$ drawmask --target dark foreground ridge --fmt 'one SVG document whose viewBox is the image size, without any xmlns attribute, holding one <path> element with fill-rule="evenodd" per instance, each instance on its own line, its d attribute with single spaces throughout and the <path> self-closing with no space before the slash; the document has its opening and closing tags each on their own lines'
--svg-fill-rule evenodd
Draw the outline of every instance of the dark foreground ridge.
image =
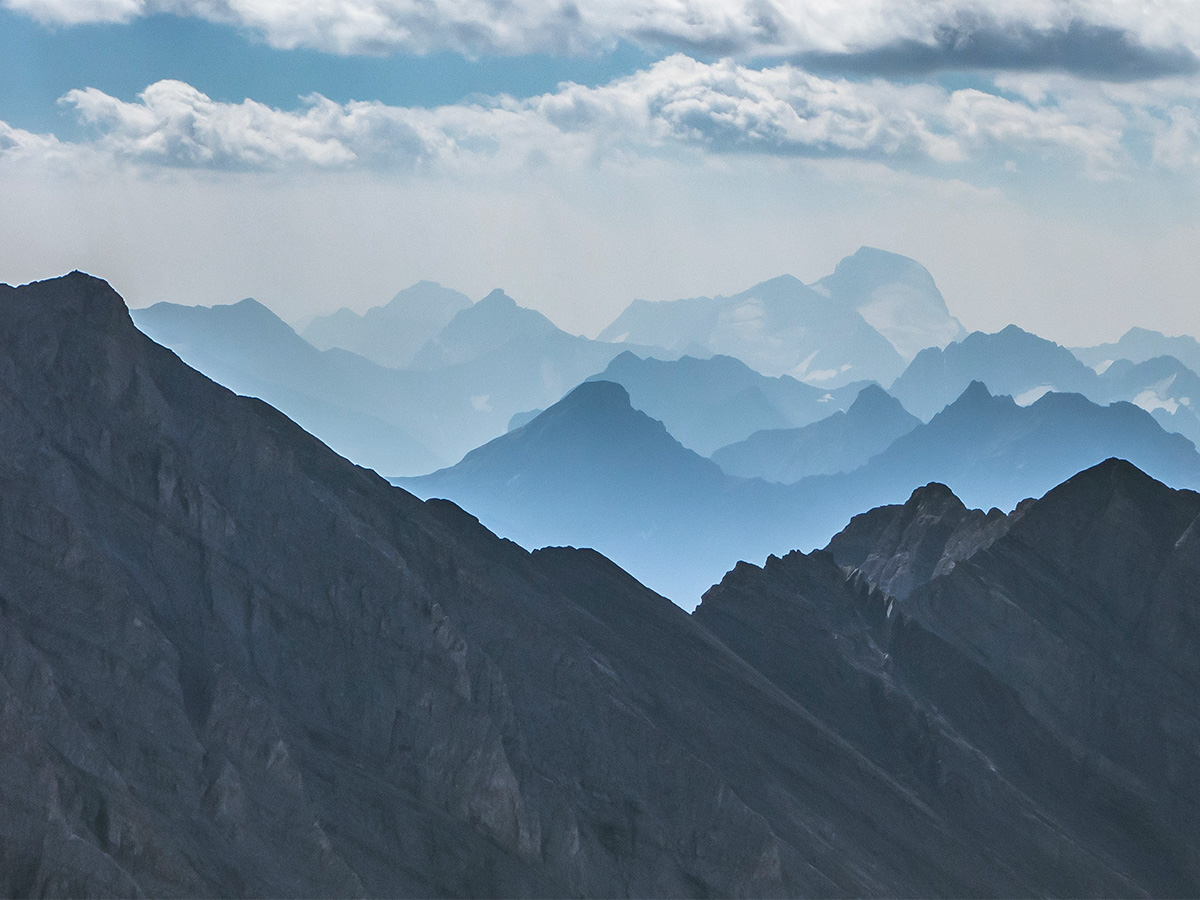
<svg viewBox="0 0 1200 900">
<path fill-rule="evenodd" d="M 492 535 L 451 503 L 419 500 L 340 458 L 264 403 L 233 396 L 136 331 L 121 300 L 103 281 L 77 274 L 20 288 L 0 287 L 0 864 L 0 895 L 292 896 L 765 896 L 1194 895 L 1200 892 L 1198 759 L 1200 495 L 1169 490 L 1119 461 L 1092 468 L 1000 524 L 965 515 L 944 497 L 857 532 L 853 551 L 874 564 L 857 570 L 824 552 L 735 569 L 691 618 L 594 552 L 555 548 L 531 554 Z M 948 566 L 934 550 L 944 532 L 975 541 Z M 940 508 L 959 518 L 952 528 L 911 527 Z M 882 575 L 907 577 L 904 600 L 881 593 Z M 915 546 L 936 571 L 886 559 Z"/>
</svg>

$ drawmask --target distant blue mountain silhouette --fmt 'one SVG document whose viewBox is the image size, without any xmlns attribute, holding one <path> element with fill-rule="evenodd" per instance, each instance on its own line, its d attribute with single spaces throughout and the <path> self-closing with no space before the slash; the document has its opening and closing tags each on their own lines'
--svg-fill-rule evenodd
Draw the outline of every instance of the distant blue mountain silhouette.
<svg viewBox="0 0 1200 900">
<path fill-rule="evenodd" d="M 719 448 L 711 457 L 727 473 L 742 477 L 760 477 L 772 482 L 791 483 L 808 476 L 851 471 L 863 465 L 873 456 L 883 451 L 897 439 L 921 424 L 920 420 L 906 411 L 901 403 L 876 384 L 863 389 L 848 409 L 800 428 L 765 430 L 752 434 L 748 439 Z"/>
<path fill-rule="evenodd" d="M 423 430 L 411 407 L 428 389 L 427 378 L 388 369 L 342 349 L 319 351 L 296 334 L 289 325 L 256 300 L 247 299 L 235 304 L 210 307 L 194 307 L 165 303 L 130 311 L 137 327 L 155 341 L 173 350 L 188 364 L 237 393 L 266 400 L 345 457 L 386 474 L 427 471 L 449 460 L 415 435 Z"/>
<path fill-rule="evenodd" d="M 1134 327 L 1125 333 L 1119 341 L 1085 348 L 1072 348 L 1075 355 L 1089 366 L 1100 367 L 1109 362 L 1125 359 L 1138 364 L 1160 356 L 1173 356 L 1194 372 L 1200 372 L 1200 343 L 1192 336 L 1167 336 L 1160 332 Z"/>
<path fill-rule="evenodd" d="M 604 368 L 613 357 L 629 348 L 566 334 L 538 312 L 522 308 L 498 290 L 477 304 L 464 309 L 418 354 L 421 366 L 403 370 L 386 368 L 341 348 L 317 351 L 267 308 L 252 300 L 227 306 L 194 307 L 160 304 L 134 312 L 136 323 L 154 339 L 174 350 L 188 363 L 236 392 L 257 396 L 276 406 L 347 457 L 386 475 L 416 475 L 453 462 L 474 447 L 504 432 L 513 414 L 554 403 L 581 380 Z"/>
<path fill-rule="evenodd" d="M 1167 484 L 1200 487 L 1200 455 L 1186 439 L 1164 432 L 1148 413 L 1126 402 L 1101 407 L 1078 395 L 1047 395 L 1025 408 L 1008 397 L 993 397 L 981 383 L 972 383 L 959 399 L 927 424 L 918 426 L 860 468 L 847 474 L 809 477 L 789 486 L 730 476 L 671 437 L 663 425 L 631 407 L 625 388 L 608 382 L 588 382 L 530 422 L 468 454 L 458 465 L 424 477 L 394 480 L 420 496 L 450 498 L 480 518 L 489 528 L 526 546 L 569 545 L 595 547 L 653 588 L 690 607 L 703 589 L 739 560 L 761 561 L 769 554 L 824 545 L 857 511 L 906 500 L 914 488 L 935 480 L 949 485 L 969 506 L 1013 508 L 1022 498 L 1039 495 L 1081 469 L 1113 456 L 1125 458 Z"/>
<path fill-rule="evenodd" d="M 911 412 L 927 421 L 962 393 L 972 381 L 981 381 L 993 393 L 1010 395 L 1024 401 L 1047 391 L 1080 393 L 1098 399 L 1101 390 L 1096 373 L 1062 346 L 1011 325 L 994 334 L 973 332 L 961 341 L 942 348 L 931 347 L 921 351 L 888 390 Z"/>
<path fill-rule="evenodd" d="M 445 328 L 457 313 L 471 306 L 471 300 L 464 294 L 429 281 L 422 281 L 401 291 L 387 304 L 371 308 L 361 315 L 345 307 L 334 313 L 314 319 L 301 333 L 303 338 L 320 349 L 339 347 L 359 354 L 381 365 L 397 368 L 408 367 L 421 347 Z"/>
<path fill-rule="evenodd" d="M 634 407 L 663 422 L 673 436 L 686 446 L 704 455 L 762 429 L 791 427 L 811 423 L 850 406 L 862 385 L 851 385 L 831 390 L 820 389 L 788 376 L 770 377 L 762 375 L 739 360 L 721 355 L 701 359 L 687 355 L 677 360 L 644 359 L 628 351 L 614 358 L 605 370 L 589 379 L 617 382 L 627 389 Z"/>
</svg>

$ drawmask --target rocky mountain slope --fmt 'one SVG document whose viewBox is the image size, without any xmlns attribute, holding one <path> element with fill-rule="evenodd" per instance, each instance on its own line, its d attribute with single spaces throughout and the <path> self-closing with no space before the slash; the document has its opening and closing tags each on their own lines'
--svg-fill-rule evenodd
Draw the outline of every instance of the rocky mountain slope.
<svg viewBox="0 0 1200 900">
<path fill-rule="evenodd" d="M 1010 517 L 967 512 L 942 485 L 923 487 L 906 503 L 856 520 L 828 551 L 769 560 L 764 568 L 742 565 L 708 593 L 694 616 L 740 655 L 807 706 L 935 812 L 958 822 L 965 841 L 987 843 L 998 857 L 1020 859 L 1018 894 L 1187 896 L 1196 893 L 1200 852 L 1192 837 L 1200 826 L 1200 780 L 1196 778 L 1200 725 L 1194 700 L 1200 687 L 1200 618 L 1192 585 L 1200 555 L 1196 542 L 1200 494 L 1172 491 L 1121 460 L 1110 460 L 1075 477 Z M 864 562 L 847 577 L 837 563 L 848 554 Z M 903 597 L 881 591 L 901 579 Z"/>
<path fill-rule="evenodd" d="M 424 503 L 345 461 L 261 401 L 233 396 L 136 331 L 120 298 L 103 282 L 78 274 L 19 288 L 0 287 L 0 641 L 0 894 L 243 896 L 619 895 L 654 896 L 906 895 L 1012 893 L 1019 885 L 1006 863 L 960 838 L 958 831 L 681 612 L 590 551 L 554 550 L 531 554 L 492 535 L 450 503 Z"/>
<path fill-rule="evenodd" d="M 120 298 L 103 281 L 77 274 L 0 293 L 0 894 L 19 895 L 224 896 L 1193 896 L 1200 890 L 1197 690 L 1200 628 L 1195 599 L 1200 495 L 1168 489 L 1124 463 L 1108 461 L 1008 517 L 966 513 L 936 488 L 852 524 L 841 551 L 864 561 L 847 572 L 829 552 L 738 566 L 691 617 L 592 551 L 559 548 L 526 553 L 448 502 L 423 502 L 340 458 L 271 407 L 224 390 L 136 331 Z M 878 589 L 900 574 L 912 585 L 902 600 Z"/>
</svg>

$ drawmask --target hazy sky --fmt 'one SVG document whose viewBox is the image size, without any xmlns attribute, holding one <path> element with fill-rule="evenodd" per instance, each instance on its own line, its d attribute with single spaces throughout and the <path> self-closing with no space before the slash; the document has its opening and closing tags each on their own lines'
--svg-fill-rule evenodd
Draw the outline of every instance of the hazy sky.
<svg viewBox="0 0 1200 900">
<path fill-rule="evenodd" d="M 1200 334 L 1200 3 L 1187 0 L 614 0 L 0 0 L 0 281 L 18 283 L 81 268 L 106 278 L 136 307 L 161 300 L 212 305 L 254 296 L 293 322 L 345 305 L 364 310 L 424 277 L 480 297 L 497 286 L 573 331 L 595 333 L 635 297 L 658 299 L 736 291 L 784 271 L 814 281 L 863 243 L 907 254 L 926 264 L 964 325 L 992 331 L 1012 322 L 1068 344 L 1113 339 L 1131 325 Z"/>
</svg>

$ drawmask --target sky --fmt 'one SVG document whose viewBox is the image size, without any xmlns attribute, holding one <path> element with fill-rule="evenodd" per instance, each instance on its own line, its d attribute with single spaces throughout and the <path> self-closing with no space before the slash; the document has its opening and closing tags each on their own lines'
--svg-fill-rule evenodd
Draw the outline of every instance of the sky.
<svg viewBox="0 0 1200 900">
<path fill-rule="evenodd" d="M 1111 340 L 1133 326 L 1200 335 L 1200 3 L 1182 0 L 602 0 L 0 0 L 0 281 L 16 284 L 81 269 L 108 279 L 133 307 L 164 301 L 208 305 L 255 297 L 295 324 L 343 306 L 365 311 L 421 278 L 438 281 L 478 299 L 497 286 L 574 332 L 594 335 L 633 300 L 734 293 L 783 272 L 814 282 L 862 244 L 906 254 L 926 265 L 964 326 L 992 332 L 1012 323 L 1072 346 Z"/>
</svg>

